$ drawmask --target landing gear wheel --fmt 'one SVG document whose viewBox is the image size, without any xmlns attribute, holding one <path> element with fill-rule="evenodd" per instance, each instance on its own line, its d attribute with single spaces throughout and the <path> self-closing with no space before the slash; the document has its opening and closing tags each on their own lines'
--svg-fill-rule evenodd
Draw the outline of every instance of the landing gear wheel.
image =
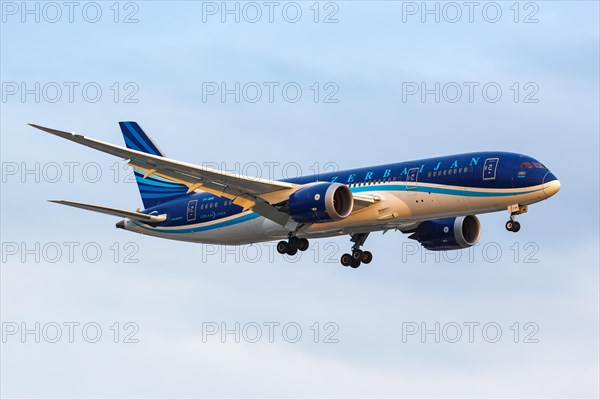
<svg viewBox="0 0 600 400">
<path fill-rule="evenodd" d="M 507 221 L 505 226 L 508 231 L 515 232 L 515 233 L 519 231 L 521 227 L 519 222 L 511 220 Z"/>
<path fill-rule="evenodd" d="M 368 264 L 372 261 L 373 257 L 372 253 L 368 251 L 364 251 L 362 255 L 362 261 L 363 263 Z"/>
<path fill-rule="evenodd" d="M 340 261 L 342 265 L 346 267 L 349 266 L 350 266 L 352 259 L 351 255 L 346 253 L 342 255 Z"/>
<path fill-rule="evenodd" d="M 300 238 L 293 236 L 291 236 L 288 241 L 290 246 L 297 248 L 299 247 Z"/>
<path fill-rule="evenodd" d="M 309 247 L 309 241 L 305 238 L 300 238 L 297 246 L 299 251 L 306 251 Z"/>
<path fill-rule="evenodd" d="M 289 256 L 293 256 L 298 252 L 298 248 L 294 246 L 289 246 L 287 253 Z"/>
<path fill-rule="evenodd" d="M 369 233 L 356 233 L 351 235 L 351 240 L 354 244 L 352 247 L 350 254 L 344 254 L 341 259 L 342 265 L 346 266 L 350 266 L 353 268 L 357 268 L 363 263 L 367 264 L 371 262 L 373 258 L 372 252 L 360 250 L 360 247 L 364 244 Z"/>
<path fill-rule="evenodd" d="M 277 244 L 276 248 L 279 254 L 287 254 L 290 248 L 289 244 L 285 241 L 281 241 Z"/>
</svg>

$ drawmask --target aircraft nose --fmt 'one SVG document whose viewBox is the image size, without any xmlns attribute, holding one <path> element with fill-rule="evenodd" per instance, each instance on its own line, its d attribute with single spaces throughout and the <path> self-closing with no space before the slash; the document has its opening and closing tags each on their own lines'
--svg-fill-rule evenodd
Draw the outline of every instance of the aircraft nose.
<svg viewBox="0 0 600 400">
<path fill-rule="evenodd" d="M 544 193 L 546 197 L 550 197 L 557 193 L 560 190 L 561 186 L 560 181 L 557 179 L 555 175 L 550 172 L 549 172 L 544 176 L 543 183 Z"/>
</svg>

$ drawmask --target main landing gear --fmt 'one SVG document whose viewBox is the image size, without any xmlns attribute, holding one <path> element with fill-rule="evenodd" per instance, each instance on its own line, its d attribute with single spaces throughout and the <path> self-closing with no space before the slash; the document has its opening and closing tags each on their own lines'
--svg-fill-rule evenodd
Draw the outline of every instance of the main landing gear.
<svg viewBox="0 0 600 400">
<path fill-rule="evenodd" d="M 277 245 L 277 250 L 279 254 L 287 254 L 291 256 L 295 255 L 299 251 L 306 251 L 309 247 L 309 241 L 305 238 L 299 238 L 290 234 L 288 241 L 280 241 Z"/>
<path fill-rule="evenodd" d="M 353 268 L 357 268 L 363 263 L 368 264 L 372 261 L 373 257 L 372 252 L 359 250 L 366 240 L 368 233 L 363 233 L 361 234 L 355 234 L 351 235 L 351 241 L 355 243 L 352 247 L 351 255 L 347 253 L 342 255 L 340 261 L 343 266 L 349 266 Z"/>
<path fill-rule="evenodd" d="M 515 220 L 516 215 L 519 215 L 527 212 L 528 208 L 526 205 L 522 206 L 522 205 L 517 204 L 515 205 L 508 206 L 508 210 L 510 214 L 510 220 L 506 222 L 505 227 L 508 231 L 515 232 L 515 233 L 519 231 L 521 227 L 520 223 Z"/>
</svg>

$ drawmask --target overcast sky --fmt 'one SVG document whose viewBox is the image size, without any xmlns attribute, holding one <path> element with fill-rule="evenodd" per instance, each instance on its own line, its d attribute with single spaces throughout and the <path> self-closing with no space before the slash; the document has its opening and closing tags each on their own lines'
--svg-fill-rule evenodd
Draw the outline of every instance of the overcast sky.
<svg viewBox="0 0 600 400">
<path fill-rule="evenodd" d="M 244 3 L 187 2 L 147 2 L 62 4 L 2 2 L 1 49 L 2 266 L 0 275 L 2 336 L 0 396 L 8 398 L 221 397 L 599 398 L 599 388 L 599 6 L 594 1 L 480 2 L 471 8 L 463 3 L 408 2 Z M 350 249 L 349 237 L 316 240 L 298 260 L 275 255 L 274 243 L 238 248 L 172 242 L 115 229 L 116 218 L 46 203 L 46 199 L 66 199 L 134 210 L 142 204 L 125 162 L 31 129 L 28 122 L 81 133 L 121 145 L 118 121 L 136 120 L 171 158 L 275 178 L 478 150 L 505 150 L 529 154 L 547 165 L 561 181 L 562 191 L 518 218 L 523 227 L 517 235 L 504 230 L 507 213 L 482 215 L 482 243 L 472 249 L 435 256 L 422 250 L 400 232 L 372 233 L 364 247 L 374 253 L 374 261 L 356 270 L 340 267 L 339 256 Z"/>
</svg>

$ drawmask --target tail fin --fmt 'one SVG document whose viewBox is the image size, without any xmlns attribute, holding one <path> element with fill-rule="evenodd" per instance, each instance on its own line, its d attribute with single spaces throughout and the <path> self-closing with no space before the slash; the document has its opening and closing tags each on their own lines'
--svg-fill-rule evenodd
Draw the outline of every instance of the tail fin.
<svg viewBox="0 0 600 400">
<path fill-rule="evenodd" d="M 130 121 L 124 121 L 119 123 L 126 145 L 130 149 L 164 157 L 165 155 L 152 140 L 142 129 L 136 122 Z"/>
<path fill-rule="evenodd" d="M 176 198 L 186 194 L 189 189 L 186 185 L 164 178 L 155 175 L 144 178 L 144 171 L 134 167 L 134 173 L 143 203 L 146 209 Z M 164 153 L 141 128 L 136 122 L 129 121 L 119 122 L 126 146 L 130 149 L 135 150 L 158 156 L 164 157 Z"/>
</svg>

